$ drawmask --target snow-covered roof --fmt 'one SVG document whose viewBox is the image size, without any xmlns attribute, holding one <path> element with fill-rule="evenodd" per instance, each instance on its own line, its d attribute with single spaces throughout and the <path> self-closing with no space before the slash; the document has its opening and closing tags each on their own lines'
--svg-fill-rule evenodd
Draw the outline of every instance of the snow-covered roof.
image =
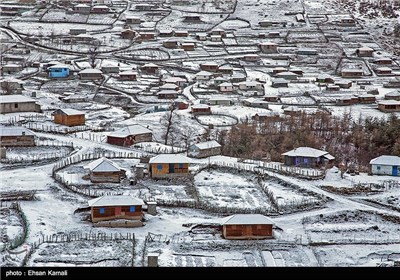
<svg viewBox="0 0 400 280">
<path fill-rule="evenodd" d="M 153 63 L 148 63 L 146 64 L 145 64 L 141 67 L 144 68 L 159 68 L 159 66 Z"/>
<path fill-rule="evenodd" d="M 273 226 L 274 222 L 271 219 L 263 215 L 259 214 L 236 214 L 225 218 L 222 224 L 225 225 L 250 225 L 254 224 L 258 225 L 263 224 L 272 224 Z"/>
<path fill-rule="evenodd" d="M 393 70 L 389 67 L 380 67 L 375 70 L 382 71 L 391 71 Z"/>
<path fill-rule="evenodd" d="M 178 92 L 175 90 L 162 90 L 158 92 L 157 91 L 157 95 L 164 95 L 162 94 L 169 95 L 176 95 Z"/>
<path fill-rule="evenodd" d="M 272 82 L 273 83 L 288 83 L 288 81 L 282 78 L 275 78 L 277 79 L 273 79 Z"/>
<path fill-rule="evenodd" d="M 230 76 L 233 78 L 242 78 L 246 77 L 246 75 L 242 73 L 234 73 L 234 74 Z"/>
<path fill-rule="evenodd" d="M 383 155 L 381 156 L 380 156 L 371 160 L 370 163 L 370 164 L 377 165 L 383 165 L 396 166 L 400 166 L 400 158 L 399 156 Z"/>
<path fill-rule="evenodd" d="M 119 75 L 137 75 L 137 72 L 136 72 L 132 70 L 125 70 L 127 71 L 123 71 L 119 72 Z"/>
<path fill-rule="evenodd" d="M 0 103 L 23 103 L 32 102 L 36 102 L 36 100 L 26 96 L 22 95 L 4 95 L 6 96 L 1 95 L 0 98 Z"/>
<path fill-rule="evenodd" d="M 66 68 L 70 69 L 70 65 L 64 64 L 57 64 L 55 65 L 49 66 L 47 69 L 51 70 L 52 69 Z"/>
<path fill-rule="evenodd" d="M 223 87 L 232 87 L 233 85 L 233 84 L 229 82 L 226 82 L 222 83 L 218 86 Z"/>
<path fill-rule="evenodd" d="M 59 109 L 53 112 L 56 113 L 59 111 L 63 112 L 66 115 L 82 115 L 86 113 L 83 112 L 78 110 L 72 109 Z"/>
<path fill-rule="evenodd" d="M 118 138 L 124 138 L 128 136 L 134 135 L 138 135 L 143 134 L 152 133 L 152 131 L 140 125 L 136 125 L 131 125 L 120 129 L 109 134 L 109 136 L 115 137 Z"/>
<path fill-rule="evenodd" d="M 385 105 L 400 105 L 400 101 L 389 99 L 391 100 L 382 100 L 378 102 L 378 104 Z"/>
<path fill-rule="evenodd" d="M 169 77 L 164 80 L 167 83 L 171 83 L 182 82 L 186 82 L 186 80 L 180 77 Z"/>
<path fill-rule="evenodd" d="M 36 135 L 31 130 L 21 127 L 7 127 L 1 126 L 0 129 L 0 136 L 14 136 L 31 135 Z"/>
<path fill-rule="evenodd" d="M 104 196 L 89 200 L 87 204 L 91 207 L 114 206 L 123 206 L 140 205 L 144 205 L 144 203 L 141 199 L 132 197 L 133 196 L 125 195 L 117 195 L 113 196 Z"/>
<path fill-rule="evenodd" d="M 105 5 L 97 5 L 93 6 L 93 9 L 109 9 L 109 7 Z"/>
<path fill-rule="evenodd" d="M 400 96 L 400 91 L 392 91 L 387 93 L 386 92 L 385 97 L 396 97 Z"/>
<path fill-rule="evenodd" d="M 177 154 L 160 154 L 150 159 L 149 163 L 190 163 L 192 162 L 191 159 L 183 155 Z"/>
<path fill-rule="evenodd" d="M 220 65 L 219 70 L 231 70 L 234 68 L 232 66 L 228 65 L 224 65 L 222 66 L 221 67 Z"/>
<path fill-rule="evenodd" d="M 375 50 L 369 47 L 365 46 L 363 47 L 361 47 L 357 50 L 362 51 L 373 51 Z"/>
<path fill-rule="evenodd" d="M 286 72 L 281 72 L 275 75 L 278 76 L 297 76 L 295 77 L 299 76 L 295 73 L 288 71 L 284 71 Z"/>
<path fill-rule="evenodd" d="M 177 85 L 172 83 L 167 83 L 163 85 L 158 88 L 165 90 L 169 90 L 176 89 L 177 87 Z"/>
<path fill-rule="evenodd" d="M 197 73 L 196 76 L 212 76 L 213 74 L 211 72 L 205 71 L 201 71 Z"/>
<path fill-rule="evenodd" d="M 204 62 L 206 63 L 202 63 L 201 65 L 206 66 L 217 66 L 219 65 L 215 62 Z"/>
<path fill-rule="evenodd" d="M 357 69 L 351 68 L 349 69 L 342 69 L 341 73 L 342 72 L 355 73 L 363 72 L 363 70 L 361 69 Z"/>
<path fill-rule="evenodd" d="M 88 69 L 86 69 L 79 71 L 79 74 L 86 73 L 98 74 L 102 74 L 102 71 L 98 69 L 86 68 Z"/>
<path fill-rule="evenodd" d="M 260 45 L 261 45 L 264 46 L 262 45 L 267 46 L 278 46 L 278 44 L 273 42 L 261 42 Z"/>
<path fill-rule="evenodd" d="M 104 157 L 102 157 L 84 166 L 86 167 L 83 168 L 88 169 L 93 172 L 111 172 L 120 171 L 121 169 L 115 163 L 108 159 Z"/>
<path fill-rule="evenodd" d="M 327 155 L 329 155 L 329 153 L 325 151 L 320 150 L 308 147 L 299 147 L 284 153 L 281 155 L 292 156 L 311 157 L 316 158 Z"/>
<path fill-rule="evenodd" d="M 213 140 L 210 140 L 212 141 L 208 141 L 194 144 L 192 145 L 194 146 L 201 150 L 205 149 L 221 147 L 221 146 L 217 141 Z"/>
<path fill-rule="evenodd" d="M 192 108 L 195 109 L 206 109 L 210 108 L 210 106 L 206 104 L 196 104 L 192 105 Z"/>
</svg>

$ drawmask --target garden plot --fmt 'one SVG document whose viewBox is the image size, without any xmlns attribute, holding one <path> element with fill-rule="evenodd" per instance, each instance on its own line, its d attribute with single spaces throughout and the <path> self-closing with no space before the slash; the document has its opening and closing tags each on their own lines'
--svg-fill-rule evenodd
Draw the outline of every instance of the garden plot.
<svg viewBox="0 0 400 280">
<path fill-rule="evenodd" d="M 232 117 L 223 115 L 200 115 L 196 117 L 201 124 L 206 125 L 222 126 L 226 126 L 235 125 L 237 122 L 237 120 Z"/>
<path fill-rule="evenodd" d="M 400 211 L 400 190 L 396 189 L 393 189 L 388 191 L 383 194 L 376 195 L 371 198 L 366 199 L 367 201 L 379 203 L 379 204 L 384 205 L 398 211 Z"/>
<path fill-rule="evenodd" d="M 210 171 L 203 171 L 195 176 L 195 185 L 199 194 L 200 200 L 208 203 L 209 204 L 221 207 L 234 207 L 240 209 L 253 209 L 260 208 L 265 210 L 272 208 L 269 200 L 265 194 L 258 186 L 254 175 L 232 174 L 216 170 L 212 170 Z"/>
<path fill-rule="evenodd" d="M 156 200 L 154 201 L 160 201 L 168 203 L 172 203 L 176 201 L 181 201 L 179 202 L 188 201 L 194 201 L 194 198 L 190 195 L 188 191 L 188 187 L 184 185 L 168 185 L 164 183 L 162 185 L 160 184 L 151 184 L 143 183 L 148 188 L 150 196 Z"/>
<path fill-rule="evenodd" d="M 56 25 L 53 23 L 33 22 L 11 21 L 9 25 L 17 31 L 23 34 L 34 35 L 51 36 L 56 27 L 58 34 L 66 35 L 69 34 L 70 29 L 74 29 L 78 26 L 74 23 L 57 23 Z M 80 24 L 78 28 L 85 28 L 88 32 L 104 30 L 111 27 L 108 25 L 100 25 Z"/>
<path fill-rule="evenodd" d="M 374 267 L 385 264 L 389 266 L 393 266 L 394 261 L 400 261 L 400 248 L 399 244 L 377 245 L 370 245 L 364 244 L 362 245 L 333 245 L 317 247 L 314 248 L 315 254 L 319 261 L 319 266 L 336 267 L 359 267 L 363 266 Z"/>
<path fill-rule="evenodd" d="M 242 46 L 238 47 L 234 46 L 228 46 L 227 45 L 226 50 L 228 53 L 229 54 L 238 54 L 242 55 L 248 53 L 254 53 L 259 52 L 259 50 L 257 46 L 248 46 L 244 47 Z M 239 42 L 238 42 L 239 44 L 241 43 Z"/>
<path fill-rule="evenodd" d="M 377 244 L 400 243 L 400 222 L 398 217 L 357 210 L 359 211 L 341 211 L 335 213 L 303 218 L 303 224 L 310 241 L 317 245 L 321 243 L 326 244 Z"/>
<path fill-rule="evenodd" d="M 116 17 L 113 17 L 114 14 L 105 14 L 107 15 L 101 14 L 90 14 L 87 20 L 87 24 L 98 24 L 111 25 L 116 21 Z"/>
<path fill-rule="evenodd" d="M 131 266 L 132 258 L 132 241 L 128 240 L 102 241 L 76 241 L 57 243 L 42 243 L 34 252 L 28 261 L 27 266 L 33 266 L 37 267 L 44 266 L 106 266 L 116 266 L 120 267 Z"/>
<path fill-rule="evenodd" d="M 2 205 L 0 209 L 0 224 L 1 228 L 0 233 L 1 234 L 0 239 L 0 249 L 6 244 L 11 241 L 17 239 L 23 235 L 23 225 L 20 217 L 16 209 L 9 207 L 5 207 Z"/>
<path fill-rule="evenodd" d="M 149 49 L 138 49 L 126 51 L 123 52 L 124 56 L 125 57 L 131 59 L 150 60 L 154 61 L 163 60 L 168 60 L 169 56 L 168 52 L 156 49 L 152 49 L 148 48 Z"/>
<path fill-rule="evenodd" d="M 53 9 L 54 10 L 50 10 L 46 13 L 45 13 L 41 19 L 42 22 L 53 22 L 58 23 L 62 22 L 69 23 L 86 23 L 87 19 L 88 19 L 88 15 L 81 14 L 75 13 L 77 14 L 70 14 L 65 12 L 67 11 L 63 10 L 59 10 Z"/>
</svg>

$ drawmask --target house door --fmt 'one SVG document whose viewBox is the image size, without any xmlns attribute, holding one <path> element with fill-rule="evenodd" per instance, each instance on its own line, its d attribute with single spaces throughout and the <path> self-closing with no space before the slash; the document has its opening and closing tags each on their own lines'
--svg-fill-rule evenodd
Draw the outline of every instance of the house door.
<svg viewBox="0 0 400 280">
<path fill-rule="evenodd" d="M 392 166 L 392 175 L 394 176 L 398 176 L 398 167 L 396 166 Z"/>
<path fill-rule="evenodd" d="M 115 216 L 117 216 L 121 215 L 121 207 L 115 207 Z"/>
<path fill-rule="evenodd" d="M 174 164 L 169 164 L 169 173 L 174 173 L 175 168 L 174 170 Z"/>
</svg>

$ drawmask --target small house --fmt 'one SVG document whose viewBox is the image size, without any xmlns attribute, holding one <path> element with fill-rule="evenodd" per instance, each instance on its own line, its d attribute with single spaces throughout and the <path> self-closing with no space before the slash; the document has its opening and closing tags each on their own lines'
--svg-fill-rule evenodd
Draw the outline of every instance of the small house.
<svg viewBox="0 0 400 280">
<path fill-rule="evenodd" d="M 380 67 L 375 69 L 375 73 L 378 75 L 392 75 L 393 73 L 392 74 L 392 69 L 388 67 Z"/>
<path fill-rule="evenodd" d="M 219 91 L 222 92 L 233 92 L 234 88 L 233 89 L 233 84 L 229 82 L 224 82 L 220 84 L 219 85 Z"/>
<path fill-rule="evenodd" d="M 387 100 L 395 100 L 400 101 L 400 91 L 391 91 L 393 92 L 389 92 L 385 94 L 384 99 Z"/>
<path fill-rule="evenodd" d="M 69 126 L 76 126 L 85 125 L 85 113 L 74 109 L 58 109 L 51 114 L 54 118 L 54 123 Z"/>
<path fill-rule="evenodd" d="M 137 34 L 136 31 L 135 31 L 131 29 L 125 29 L 121 31 L 120 35 L 122 39 L 128 39 L 130 40 L 136 37 Z"/>
<path fill-rule="evenodd" d="M 256 99 L 258 98 L 249 97 L 251 98 L 244 99 L 242 102 L 244 106 L 252 107 L 257 108 L 269 109 L 268 108 L 268 102 L 261 99 Z"/>
<path fill-rule="evenodd" d="M 65 78 L 69 76 L 70 74 L 70 67 L 69 65 L 61 64 L 56 64 L 58 65 L 54 65 L 47 68 L 49 78 Z"/>
<path fill-rule="evenodd" d="M 183 78 L 179 77 L 169 77 L 164 80 L 165 84 L 166 83 L 174 84 L 180 87 L 182 87 L 186 84 L 187 80 Z"/>
<path fill-rule="evenodd" d="M 207 71 L 201 71 L 196 74 L 195 73 L 195 78 L 196 80 L 200 80 L 204 81 L 205 80 L 209 80 L 213 77 L 213 73 L 211 73 Z"/>
<path fill-rule="evenodd" d="M 209 105 L 205 104 L 196 104 L 191 106 L 191 113 L 194 115 L 207 115 L 211 114 L 211 107 Z"/>
<path fill-rule="evenodd" d="M 263 42 L 259 44 L 260 50 L 264 53 L 277 53 L 278 51 L 278 47 L 279 45 L 275 43 L 271 42 Z"/>
<path fill-rule="evenodd" d="M 217 28 L 218 29 L 211 30 L 210 33 L 211 36 L 216 35 L 220 35 L 218 36 L 225 37 L 226 35 L 226 34 L 225 30 Z"/>
<path fill-rule="evenodd" d="M 206 41 L 208 36 L 208 34 L 206 33 L 199 32 L 201 33 L 196 33 L 196 39 L 200 41 Z"/>
<path fill-rule="evenodd" d="M 174 90 L 162 90 L 158 92 L 157 91 L 157 95 L 158 99 L 176 99 L 178 96 L 178 92 Z"/>
<path fill-rule="evenodd" d="M 298 77 L 302 77 L 304 73 L 304 71 L 302 69 L 294 67 L 290 67 L 288 71 L 293 73 L 297 75 Z"/>
<path fill-rule="evenodd" d="M 299 55 L 318 55 L 318 51 L 316 49 L 310 48 L 299 48 L 296 53 Z"/>
<path fill-rule="evenodd" d="M 262 112 L 254 114 L 251 118 L 256 121 L 261 122 L 274 117 L 279 116 L 279 113 L 267 112 Z"/>
<path fill-rule="evenodd" d="M 177 91 L 181 88 L 175 84 L 171 83 L 166 83 L 159 87 L 160 90 L 168 90 Z"/>
<path fill-rule="evenodd" d="M 23 127 L 8 127 L 0 126 L 0 146 L 3 147 L 32 147 L 36 145 L 35 140 L 35 134 L 31 131 L 30 130 Z"/>
<path fill-rule="evenodd" d="M 196 47 L 195 43 L 187 42 L 185 42 L 181 44 L 181 48 L 185 50 L 186 51 L 194 51 L 195 49 L 195 45 Z"/>
<path fill-rule="evenodd" d="M 222 236 L 226 239 L 243 239 L 247 240 L 252 239 L 262 239 L 273 238 L 273 228 L 274 222 L 269 218 L 263 215 L 259 214 L 235 214 L 224 219 L 224 221 L 222 224 Z"/>
<path fill-rule="evenodd" d="M 316 77 L 316 82 L 319 83 L 325 84 L 329 83 L 333 83 L 335 82 L 334 78 L 329 75 L 325 74 L 321 74 Z"/>
<path fill-rule="evenodd" d="M 138 73 L 134 71 L 130 70 L 126 70 L 126 71 L 119 72 L 119 78 L 120 80 L 129 81 L 136 81 L 137 79 Z"/>
<path fill-rule="evenodd" d="M 284 67 L 276 67 L 272 69 L 272 75 L 275 75 L 279 73 L 285 72 L 289 71 Z"/>
<path fill-rule="evenodd" d="M 305 23 L 305 19 L 303 14 L 299 13 L 295 15 L 295 16 L 297 22 Z"/>
<path fill-rule="evenodd" d="M 383 155 L 373 159 L 370 161 L 371 169 L 371 173 L 374 175 L 383 175 L 400 176 L 400 156 Z"/>
<path fill-rule="evenodd" d="M 91 10 L 91 13 L 98 14 L 102 14 L 110 12 L 110 8 L 106 5 L 94 5 Z"/>
<path fill-rule="evenodd" d="M 373 57 L 374 49 L 373 49 L 369 47 L 361 47 L 356 50 L 356 54 L 360 57 Z"/>
<path fill-rule="evenodd" d="M 219 67 L 217 71 L 223 74 L 225 74 L 232 75 L 233 71 L 233 70 L 232 66 L 228 65 L 223 65 Z"/>
<path fill-rule="evenodd" d="M 233 83 L 237 83 L 246 81 L 246 75 L 242 73 L 234 73 L 231 77 L 231 82 Z"/>
<path fill-rule="evenodd" d="M 1 65 L 2 73 L 9 73 L 7 74 L 18 72 L 22 70 L 24 66 L 17 64 L 7 63 L 9 64 L 6 64 L 2 66 Z"/>
<path fill-rule="evenodd" d="M 103 78 L 103 74 L 101 70 L 100 69 L 96 69 L 89 68 L 79 71 L 79 78 L 82 80 L 96 80 L 101 79 Z"/>
<path fill-rule="evenodd" d="M 156 33 L 154 32 L 140 32 L 140 39 L 143 40 L 154 40 L 156 36 Z"/>
<path fill-rule="evenodd" d="M 217 96 L 209 98 L 207 103 L 210 105 L 230 106 L 231 104 L 232 106 L 232 100 L 230 98 L 224 97 L 220 97 Z"/>
<path fill-rule="evenodd" d="M 125 21 L 126 24 L 139 24 L 141 23 L 141 19 L 139 17 L 133 16 L 126 16 Z"/>
<path fill-rule="evenodd" d="M 289 84 L 288 80 L 281 78 L 277 78 L 272 80 L 272 87 L 275 88 L 288 87 L 288 82 Z"/>
<path fill-rule="evenodd" d="M 213 72 L 217 72 L 219 67 L 219 65 L 217 63 L 213 62 L 208 62 L 200 64 L 200 69 L 204 71 Z"/>
<path fill-rule="evenodd" d="M 280 96 L 277 94 L 268 94 L 264 96 L 264 101 L 271 102 L 279 102 L 280 100 Z"/>
<path fill-rule="evenodd" d="M 198 23 L 202 22 L 201 17 L 198 15 L 186 15 L 183 17 L 183 21 L 186 22 L 194 23 Z"/>
<path fill-rule="evenodd" d="M 220 35 L 210 35 L 210 41 L 213 42 L 221 42 L 222 40 L 222 36 Z"/>
<path fill-rule="evenodd" d="M 260 60 L 260 56 L 256 54 L 246 54 L 245 55 L 244 54 L 242 58 L 244 61 L 251 62 L 256 62 Z"/>
<path fill-rule="evenodd" d="M 174 32 L 174 36 L 177 37 L 187 37 L 189 36 L 189 32 L 184 30 L 175 30 Z"/>
<path fill-rule="evenodd" d="M 151 142 L 153 136 L 152 131 L 140 125 L 131 125 L 126 127 L 125 127 L 110 133 L 107 137 L 107 143 L 120 146 L 128 147 L 137 143 L 144 142 Z"/>
<path fill-rule="evenodd" d="M 258 90 L 256 91 L 264 89 L 263 84 L 256 81 L 247 81 L 243 82 L 240 82 L 239 85 L 239 89 L 242 90 Z"/>
<path fill-rule="evenodd" d="M 400 88 L 400 78 L 397 77 L 397 78 L 392 79 L 388 81 L 383 84 L 383 87 L 388 88 Z"/>
<path fill-rule="evenodd" d="M 267 37 L 272 38 L 279 38 L 280 36 L 280 32 L 278 31 L 270 31 L 272 32 L 268 32 Z"/>
<path fill-rule="evenodd" d="M 83 4 L 78 4 L 74 6 L 73 6 L 72 10 L 74 11 L 72 12 L 83 14 L 90 14 L 91 7 L 89 5 Z"/>
<path fill-rule="evenodd" d="M 177 108 L 179 110 L 184 110 L 188 108 L 189 108 L 189 103 L 186 101 L 182 99 L 178 99 L 173 102 L 174 109 L 175 108 Z"/>
<path fill-rule="evenodd" d="M 218 87 L 219 85 L 227 81 L 226 80 L 226 79 L 222 77 L 218 77 L 213 80 L 214 81 L 214 85 Z"/>
<path fill-rule="evenodd" d="M 149 64 L 143 64 L 145 65 L 141 66 L 141 70 L 148 74 L 154 74 L 158 73 L 160 67 L 158 65 L 151 63 L 147 63 Z"/>
<path fill-rule="evenodd" d="M 92 199 L 88 201 L 88 206 L 90 207 L 91 215 L 91 221 L 94 223 L 101 221 L 118 220 L 122 219 L 131 220 L 138 220 L 138 224 L 141 226 L 142 225 L 141 221 L 144 215 L 142 208 L 144 202 L 140 199 L 132 197 L 128 195 L 112 195 L 108 196 L 103 196 Z"/>
<path fill-rule="evenodd" d="M 337 80 L 339 81 L 335 81 L 334 84 L 338 86 L 342 89 L 348 89 L 352 87 L 352 81 L 344 80 Z"/>
<path fill-rule="evenodd" d="M 311 168 L 325 166 L 332 163 L 335 158 L 331 155 L 328 152 L 308 147 L 299 147 L 292 150 L 282 154 L 284 157 L 284 164 L 288 166 L 311 167 Z"/>
<path fill-rule="evenodd" d="M 354 18 L 350 17 L 344 17 L 340 19 L 340 25 L 343 26 L 355 26 L 356 24 L 356 22 Z"/>
<path fill-rule="evenodd" d="M 344 78 L 351 78 L 362 77 L 364 75 L 364 71 L 361 69 L 357 69 L 351 68 L 353 69 L 342 69 L 341 72 L 341 76 Z"/>
<path fill-rule="evenodd" d="M 203 142 L 191 145 L 188 149 L 187 155 L 190 157 L 198 158 L 202 158 L 219 155 L 221 154 L 221 146 L 217 141 L 213 140 L 210 141 L 204 142 Z"/>
<path fill-rule="evenodd" d="M 157 8 L 158 7 L 154 4 L 142 3 L 144 4 L 137 4 L 135 5 L 135 9 L 139 11 L 151 11 Z"/>
<path fill-rule="evenodd" d="M 21 95 L 1 95 L 0 98 L 0 114 L 12 113 L 27 112 L 41 112 L 41 105 L 37 104 L 35 99 Z"/>
<path fill-rule="evenodd" d="M 177 48 L 179 45 L 179 43 L 180 41 L 176 39 L 172 38 L 169 39 L 163 42 L 163 46 L 166 48 L 173 49 Z"/>
<path fill-rule="evenodd" d="M 386 57 L 382 57 L 380 58 L 374 59 L 373 62 L 374 64 L 381 65 L 391 65 L 393 63 L 392 59 Z"/>
<path fill-rule="evenodd" d="M 190 176 L 189 168 L 191 161 L 191 159 L 183 155 L 179 154 L 160 154 L 150 159 L 149 164 L 149 170 L 151 178 L 167 178 L 186 177 Z"/>
<path fill-rule="evenodd" d="M 358 97 L 354 96 L 343 96 L 336 98 L 336 104 L 339 105 L 343 106 L 348 105 L 353 105 L 358 103 Z"/>
<path fill-rule="evenodd" d="M 331 91 L 329 92 L 336 91 L 340 91 L 340 87 L 338 85 L 334 84 L 327 84 L 326 87 L 326 91 Z"/>
<path fill-rule="evenodd" d="M 271 27 L 273 25 L 271 21 L 260 21 L 259 24 L 261 27 Z"/>
<path fill-rule="evenodd" d="M 110 64 L 111 63 L 107 63 L 101 66 L 101 70 L 102 72 L 107 74 L 114 73 L 119 73 L 120 71 L 120 69 L 118 65 Z"/>
<path fill-rule="evenodd" d="M 378 109 L 383 112 L 400 112 L 400 101 L 396 100 L 382 100 L 378 102 Z"/>
<path fill-rule="evenodd" d="M 162 30 L 158 30 L 158 36 L 161 37 L 172 37 L 174 35 L 174 31 L 171 29 L 160 29 Z M 174 40 L 176 40 L 175 38 Z"/>
<path fill-rule="evenodd" d="M 374 95 L 370 94 L 366 93 L 368 94 L 363 94 L 358 96 L 358 99 L 359 103 L 364 104 L 371 104 L 376 102 L 376 97 Z"/>
<path fill-rule="evenodd" d="M 85 169 L 89 170 L 89 175 L 91 183 L 120 183 L 121 180 L 126 177 L 125 170 L 120 168 L 112 161 L 104 157 L 102 157 L 87 164 L 84 168 Z"/>
</svg>

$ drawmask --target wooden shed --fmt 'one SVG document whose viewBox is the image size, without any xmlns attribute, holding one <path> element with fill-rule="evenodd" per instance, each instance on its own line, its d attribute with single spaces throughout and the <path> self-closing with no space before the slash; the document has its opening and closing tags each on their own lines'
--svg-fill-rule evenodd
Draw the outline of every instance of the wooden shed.
<svg viewBox="0 0 400 280">
<path fill-rule="evenodd" d="M 262 239 L 273 238 L 273 228 L 274 222 L 269 218 L 263 215 L 259 214 L 237 214 L 225 218 L 225 220 L 222 224 L 222 234 L 225 239 Z"/>
<path fill-rule="evenodd" d="M 28 129 L 21 127 L 7 127 L 1 126 L 0 129 L 0 146 L 3 147 L 31 147 L 36 145 L 35 142 L 35 134 L 31 131 Z"/>
<path fill-rule="evenodd" d="M 194 115 L 207 115 L 211 114 L 211 107 L 209 105 L 205 104 L 196 104 L 191 106 L 191 113 Z"/>
<path fill-rule="evenodd" d="M 213 62 L 208 62 L 200 64 L 200 69 L 204 71 L 215 72 L 218 70 L 219 66 L 217 63 Z"/>
<path fill-rule="evenodd" d="M 196 158 L 203 158 L 218 155 L 222 154 L 221 153 L 221 146 L 217 141 L 213 140 L 205 142 L 203 142 L 194 144 L 190 146 L 189 146 L 187 154 L 188 156 Z"/>
<path fill-rule="evenodd" d="M 289 166 L 310 167 L 318 167 L 325 166 L 332 163 L 335 158 L 326 151 L 316 149 L 309 147 L 299 147 L 292 150 L 282 154 L 284 157 L 284 164 Z"/>
<path fill-rule="evenodd" d="M 191 159 L 183 155 L 177 154 L 160 154 L 150 159 L 149 164 L 149 170 L 151 178 L 166 178 L 185 177 L 190 177 L 189 167 L 190 163 L 191 163 Z"/>
<path fill-rule="evenodd" d="M 151 142 L 152 140 L 152 131 L 140 125 L 132 125 L 120 129 L 111 133 L 107 136 L 107 143 L 120 146 L 130 146 L 136 143 L 145 142 Z"/>
<path fill-rule="evenodd" d="M 102 157 L 86 165 L 84 168 L 88 170 L 89 172 L 90 179 L 92 183 L 120 183 L 121 179 L 125 178 L 125 170 L 118 167 L 115 163 L 108 159 L 104 157 Z"/>
<path fill-rule="evenodd" d="M 125 219 L 126 220 L 137 220 L 142 221 L 144 214 L 142 208 L 144 202 L 140 199 L 132 197 L 128 195 L 114 195 L 110 196 L 104 196 L 89 200 L 88 205 L 91 210 L 91 220 L 93 223 L 101 221 Z"/>
<path fill-rule="evenodd" d="M 54 118 L 54 123 L 69 126 L 74 126 L 85 125 L 85 114 L 84 112 L 73 109 L 58 109 L 51 114 Z"/>
</svg>

